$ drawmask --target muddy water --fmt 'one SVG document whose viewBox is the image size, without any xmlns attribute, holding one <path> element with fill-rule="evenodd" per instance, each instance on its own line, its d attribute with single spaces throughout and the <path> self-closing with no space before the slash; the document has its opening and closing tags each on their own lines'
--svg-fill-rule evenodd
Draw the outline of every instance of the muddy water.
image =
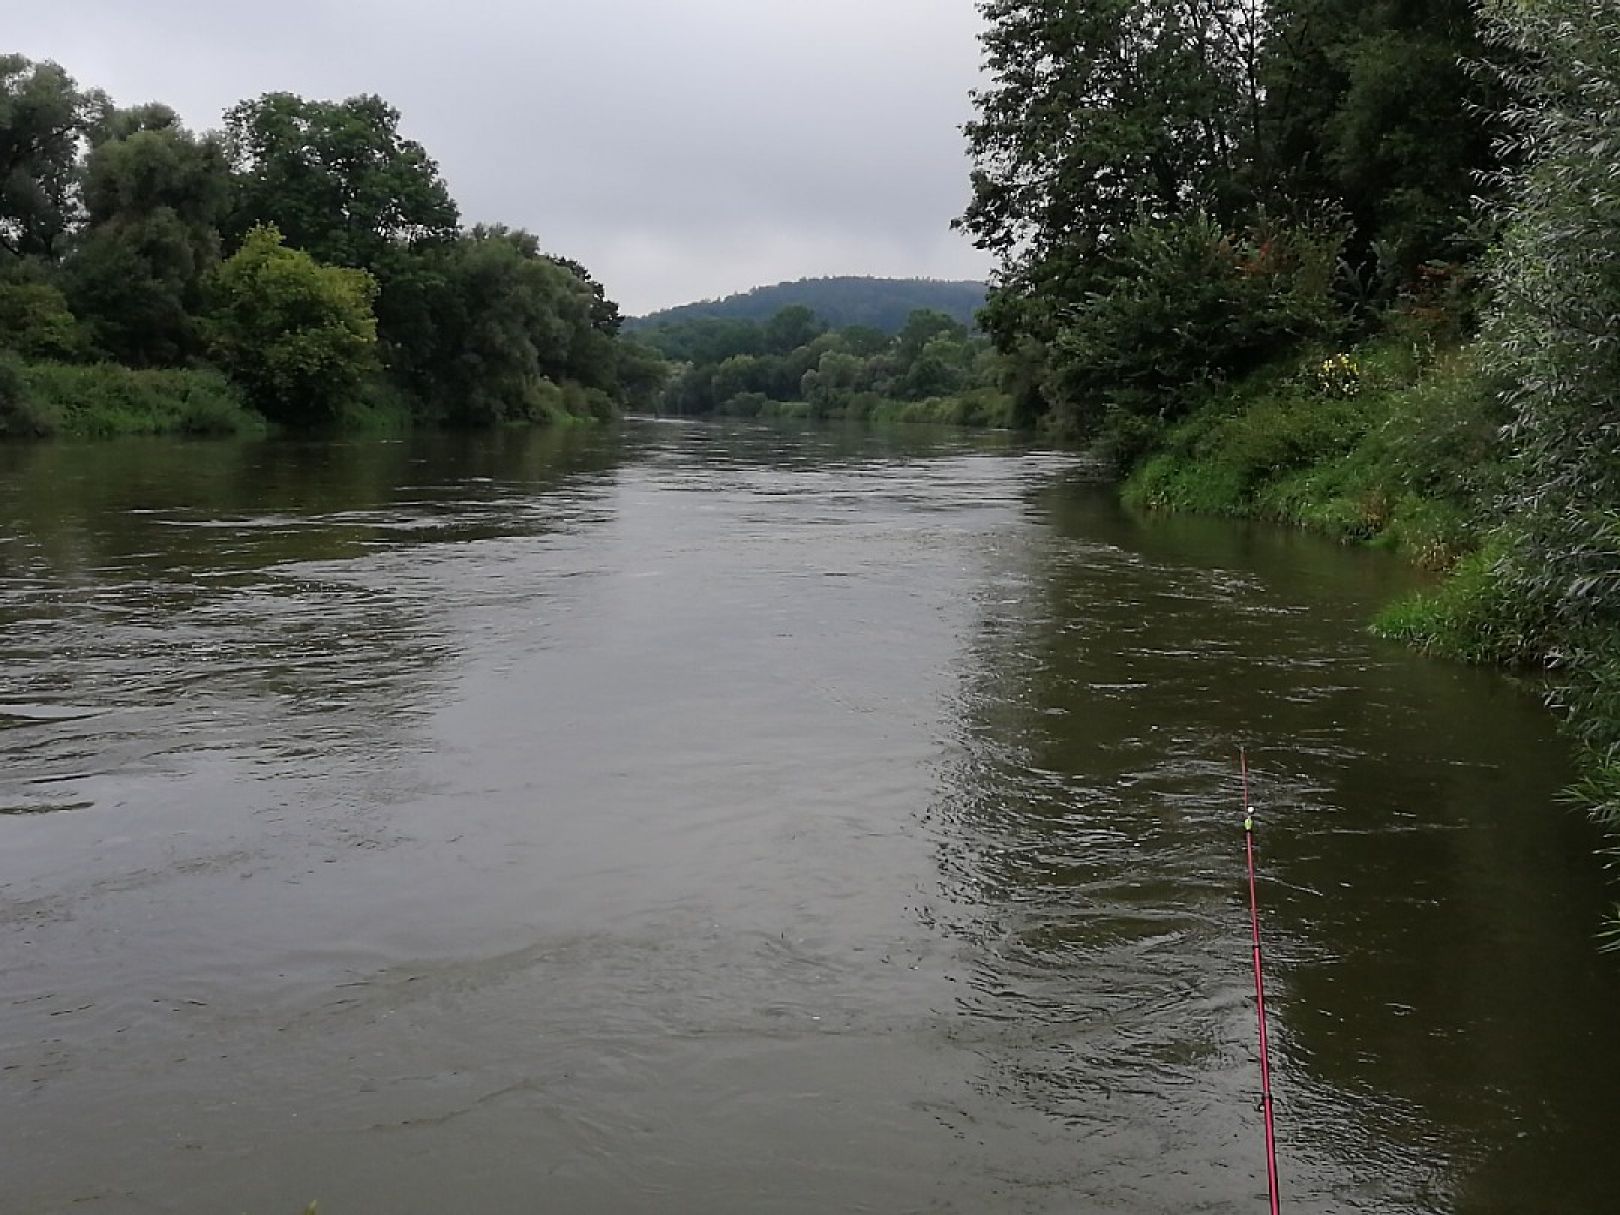
<svg viewBox="0 0 1620 1215">
<path fill-rule="evenodd" d="M 315 445 L 150 443 L 0 448 L 0 1090 L 6 1212 L 218 1212 L 428 1213 L 1249 1212 L 1265 1206 L 1234 750 L 1247 744 L 1256 768 L 1285 1209 L 1303 1212 L 1601 1212 L 1620 1209 L 1620 1159 L 1611 1148 L 1620 1073 L 1620 964 L 1595 952 L 1605 896 L 1588 829 L 1554 802 L 1568 760 L 1531 696 L 1497 677 L 1426 662 L 1366 637 L 1360 622 L 1409 576 L 1394 562 L 1263 529 L 1126 516 L 1081 463 L 984 439 L 641 424 L 612 433 Z"/>
</svg>

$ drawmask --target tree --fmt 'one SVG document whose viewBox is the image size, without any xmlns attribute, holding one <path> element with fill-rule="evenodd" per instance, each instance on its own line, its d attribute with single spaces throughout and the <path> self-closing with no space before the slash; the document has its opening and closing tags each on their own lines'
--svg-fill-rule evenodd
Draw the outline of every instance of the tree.
<svg viewBox="0 0 1620 1215">
<path fill-rule="evenodd" d="M 1290 342 L 1331 331 L 1337 319 L 1332 300 L 1333 275 L 1344 236 L 1334 227 L 1259 226 L 1234 236 L 1207 217 L 1195 215 L 1143 224 L 1128 230 L 1113 253 L 1110 286 L 1072 307 L 1048 356 L 1056 385 L 1054 419 L 1061 429 L 1080 436 L 1094 435 L 1103 421 L 1122 417 L 1174 418 L 1189 405 L 1187 392 L 1251 370 Z"/>
<path fill-rule="evenodd" d="M 542 254 L 535 236 L 521 230 L 480 226 L 446 244 L 395 254 L 389 261 L 382 293 L 388 361 L 398 383 L 430 413 L 458 424 L 487 424 L 498 421 L 541 417 L 549 411 L 556 389 L 568 383 L 610 394 L 618 389 L 619 358 L 614 337 L 617 310 L 581 266 Z"/>
<path fill-rule="evenodd" d="M 550 260 L 571 273 L 591 296 L 590 321 L 593 328 L 609 337 L 616 336 L 622 328 L 623 320 L 618 305 L 607 297 L 603 285 L 597 281 L 583 265 L 571 259 L 551 255 Z"/>
<path fill-rule="evenodd" d="M 1424 260 L 1477 254 L 1453 243 L 1473 222 L 1471 201 L 1478 188 L 1478 175 L 1494 165 L 1491 123 L 1506 101 L 1498 79 L 1469 69 L 1489 56 L 1471 0 L 1279 0 L 1271 5 L 1262 69 L 1266 141 L 1274 150 L 1279 195 L 1297 212 L 1321 203 L 1340 209 L 1351 219 L 1352 259 L 1381 261 L 1386 292 L 1410 282 Z"/>
<path fill-rule="evenodd" d="M 54 258 L 60 253 L 62 239 L 75 220 L 75 179 L 79 142 L 94 122 L 105 100 L 99 94 L 82 92 L 62 68 L 53 63 L 34 63 L 19 55 L 0 55 L 0 249 L 12 256 Z"/>
<path fill-rule="evenodd" d="M 1555 658 L 1569 676 L 1584 740 L 1607 758 L 1610 820 L 1620 822 L 1620 446 L 1620 180 L 1615 171 L 1615 132 L 1620 129 L 1620 6 L 1613 0 L 1486 0 L 1491 35 L 1516 64 L 1506 77 L 1517 100 L 1508 113 L 1508 155 L 1523 165 L 1504 177 L 1507 226 L 1490 271 L 1495 296 L 1482 337 L 1488 367 L 1507 387 L 1515 481 L 1506 508 L 1512 551 L 1500 569 L 1504 601 L 1521 605 L 1536 630 L 1529 642 L 1560 640 Z"/>
<path fill-rule="evenodd" d="M 375 281 L 364 271 L 321 265 L 306 253 L 286 247 L 274 226 L 259 226 L 249 232 L 240 250 L 221 266 L 208 285 L 211 307 L 206 320 L 214 356 L 258 408 L 273 420 L 298 425 L 330 422 L 359 394 L 374 364 L 376 336 L 372 304 Z"/>
<path fill-rule="evenodd" d="M 229 163 L 223 143 L 217 135 L 195 136 L 184 128 L 173 110 L 159 104 L 112 111 L 94 131 L 83 169 L 83 193 L 86 218 L 91 226 L 149 214 L 167 208 L 183 223 L 198 228 L 215 228 L 226 216 L 230 203 Z"/>
<path fill-rule="evenodd" d="M 924 309 L 913 312 L 897 337 L 896 351 L 902 363 L 908 363 L 917 357 L 928 343 L 937 337 L 947 337 L 956 342 L 964 342 L 967 337 L 966 328 L 946 314 L 933 310 Z"/>
<path fill-rule="evenodd" d="M 1200 208 L 1230 218 L 1254 192 L 1241 171 L 1244 151 L 1258 143 L 1256 59 L 1261 32 L 1254 0 L 1098 0 L 1081 6 L 1066 0 L 983 0 L 980 7 L 988 26 L 983 39 L 991 85 L 973 94 L 978 116 L 964 127 L 975 165 L 972 202 L 959 222 L 981 246 L 1002 258 L 1004 273 L 1066 254 L 1086 258 L 1144 215 L 1165 216 Z"/>
<path fill-rule="evenodd" d="M 822 356 L 817 366 L 804 374 L 801 389 L 802 399 L 810 404 L 813 413 L 818 416 L 825 416 L 847 405 L 853 396 L 865 387 L 866 364 L 855 356 L 837 351 L 829 351 Z"/>
<path fill-rule="evenodd" d="M 368 269 L 383 260 L 390 247 L 453 239 L 459 214 L 436 165 L 420 145 L 398 133 L 399 112 L 371 94 L 338 102 L 306 100 L 290 93 L 273 93 L 236 105 L 225 114 L 226 146 L 239 186 L 232 236 L 263 222 L 277 226 L 289 244 L 327 263 Z"/>
<path fill-rule="evenodd" d="M 199 348 L 193 317 L 200 307 L 202 282 L 218 263 L 220 250 L 218 226 L 228 209 L 230 184 L 224 151 L 217 137 L 193 137 L 167 107 L 153 105 L 112 113 L 98 128 L 83 170 L 84 205 L 88 224 L 64 270 L 67 292 L 75 312 L 87 323 L 97 345 L 116 360 L 138 367 L 182 362 Z"/>
<path fill-rule="evenodd" d="M 628 409 L 651 413 L 657 406 L 659 397 L 670 377 L 673 368 L 654 349 L 632 339 L 622 339 L 616 343 L 616 377 L 621 398 Z"/>
<path fill-rule="evenodd" d="M 764 326 L 764 342 L 768 352 L 780 355 L 785 355 L 809 343 L 826 331 L 826 327 L 807 306 L 795 305 L 783 309 L 774 315 Z"/>
<path fill-rule="evenodd" d="M 860 357 L 871 357 L 883 351 L 888 347 L 890 339 L 882 330 L 864 325 L 846 326 L 839 330 L 837 335 L 844 349 Z"/>
</svg>

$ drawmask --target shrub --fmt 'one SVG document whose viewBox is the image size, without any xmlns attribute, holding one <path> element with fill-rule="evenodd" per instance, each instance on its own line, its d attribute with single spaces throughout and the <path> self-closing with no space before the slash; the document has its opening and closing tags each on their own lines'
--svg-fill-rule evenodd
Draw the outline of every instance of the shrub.
<svg viewBox="0 0 1620 1215">
<path fill-rule="evenodd" d="M 60 430 L 61 420 L 56 411 L 37 401 L 29 387 L 23 365 L 13 356 L 0 352 L 0 437 L 46 437 Z"/>
<path fill-rule="evenodd" d="M 1523 598 L 1515 590 L 1504 568 L 1511 563 L 1512 540 L 1506 533 L 1499 533 L 1487 545 L 1460 561 L 1446 581 L 1436 589 L 1407 596 L 1381 611 L 1371 627 L 1378 636 L 1403 641 L 1439 655 L 1477 663 L 1523 664 L 1535 660 L 1545 647 L 1550 619 L 1546 604 Z"/>
<path fill-rule="evenodd" d="M 1344 233 L 1333 223 L 1290 227 L 1266 221 L 1241 234 L 1228 234 L 1206 216 L 1141 221 L 1126 232 L 1106 271 L 1106 286 L 1083 302 L 1057 335 L 1050 388 L 1057 398 L 1056 421 L 1060 428 L 1081 435 L 1094 435 L 1109 414 L 1153 414 L 1173 418 L 1187 411 L 1207 385 L 1250 371 L 1299 339 L 1330 333 L 1338 322 L 1332 295 L 1333 275 Z"/>
<path fill-rule="evenodd" d="M 34 433 L 60 433 L 88 437 L 160 433 L 207 434 L 243 433 L 263 429 L 264 420 L 246 409 L 237 390 L 218 372 L 203 370 L 136 370 L 112 364 L 69 365 L 45 363 L 22 367 L 20 375 L 33 416 L 48 420 L 48 428 Z"/>
<path fill-rule="evenodd" d="M 89 341 L 84 329 L 69 310 L 65 296 L 58 288 L 43 283 L 29 282 L 0 282 L 0 350 L 10 350 L 24 360 L 57 360 L 72 361 L 86 357 L 89 351 Z"/>
<path fill-rule="evenodd" d="M 769 399 L 765 394 L 757 392 L 741 392 L 732 396 L 722 403 L 719 411 L 730 416 L 742 418 L 757 418 L 768 408 Z"/>
<path fill-rule="evenodd" d="M 218 269 L 209 285 L 211 308 L 205 323 L 214 355 L 244 391 L 252 404 L 273 420 L 298 425 L 330 422 L 361 395 L 375 361 L 376 329 L 372 306 L 376 283 L 366 272 L 322 265 L 303 252 L 286 247 L 275 227 L 261 226 L 250 232 L 241 249 Z"/>
</svg>

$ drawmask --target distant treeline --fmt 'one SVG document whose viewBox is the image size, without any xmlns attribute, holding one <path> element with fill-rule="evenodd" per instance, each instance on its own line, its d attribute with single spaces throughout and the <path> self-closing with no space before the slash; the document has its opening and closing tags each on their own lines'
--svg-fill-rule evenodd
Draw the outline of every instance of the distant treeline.
<svg viewBox="0 0 1620 1215">
<path fill-rule="evenodd" d="M 682 305 L 630 320 L 627 327 L 636 332 L 701 319 L 726 319 L 766 322 L 787 307 L 809 308 L 831 329 L 854 327 L 874 329 L 891 336 L 900 332 L 914 312 L 926 310 L 941 313 L 963 326 L 974 327 L 976 312 L 985 305 L 986 285 L 978 282 L 864 277 L 828 277 L 807 279 L 758 288 L 718 300 Z"/>
<path fill-rule="evenodd" d="M 660 412 L 680 416 L 713 414 L 898 421 L 932 421 L 976 425 L 1009 425 L 1011 398 L 1001 391 L 1002 363 L 986 339 L 946 313 L 926 309 L 913 312 L 894 336 L 864 325 L 834 329 L 805 306 L 791 306 L 764 320 L 705 317 L 664 323 L 641 336 L 676 367 L 659 400 Z"/>
<path fill-rule="evenodd" d="M 241 423 L 242 404 L 275 423 L 325 424 L 368 412 L 461 425 L 614 414 L 619 401 L 649 403 L 663 376 L 658 358 L 619 339 L 619 311 L 583 265 L 544 251 L 535 235 L 499 226 L 462 227 L 456 203 L 426 150 L 399 133 L 399 113 L 375 95 L 325 102 L 277 92 L 233 105 L 217 131 L 194 133 L 161 103 L 122 108 L 100 91 L 81 88 L 60 66 L 0 54 L 0 434 L 47 433 L 56 429 L 226 428 Z"/>
</svg>

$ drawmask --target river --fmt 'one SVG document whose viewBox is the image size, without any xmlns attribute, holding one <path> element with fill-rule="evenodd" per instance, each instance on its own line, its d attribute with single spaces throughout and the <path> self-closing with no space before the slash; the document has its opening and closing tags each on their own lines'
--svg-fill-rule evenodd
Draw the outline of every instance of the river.
<svg viewBox="0 0 1620 1215">
<path fill-rule="evenodd" d="M 1127 514 L 1084 462 L 993 436 L 639 422 L 611 430 L 301 444 L 155 441 L 0 447 L 0 1077 L 5 1212 L 294 1214 L 316 1198 L 322 1215 L 1001 1213 L 1263 1212 L 1266 1190 L 1236 754 L 1248 747 L 1254 776 L 1285 1211 L 1592 1214 L 1620 1209 L 1620 960 L 1597 950 L 1607 896 L 1590 826 L 1556 800 L 1570 761 L 1533 694 L 1497 675 L 1430 661 L 1369 637 L 1364 620 L 1415 576 L 1395 560 L 1260 526 Z"/>
</svg>

